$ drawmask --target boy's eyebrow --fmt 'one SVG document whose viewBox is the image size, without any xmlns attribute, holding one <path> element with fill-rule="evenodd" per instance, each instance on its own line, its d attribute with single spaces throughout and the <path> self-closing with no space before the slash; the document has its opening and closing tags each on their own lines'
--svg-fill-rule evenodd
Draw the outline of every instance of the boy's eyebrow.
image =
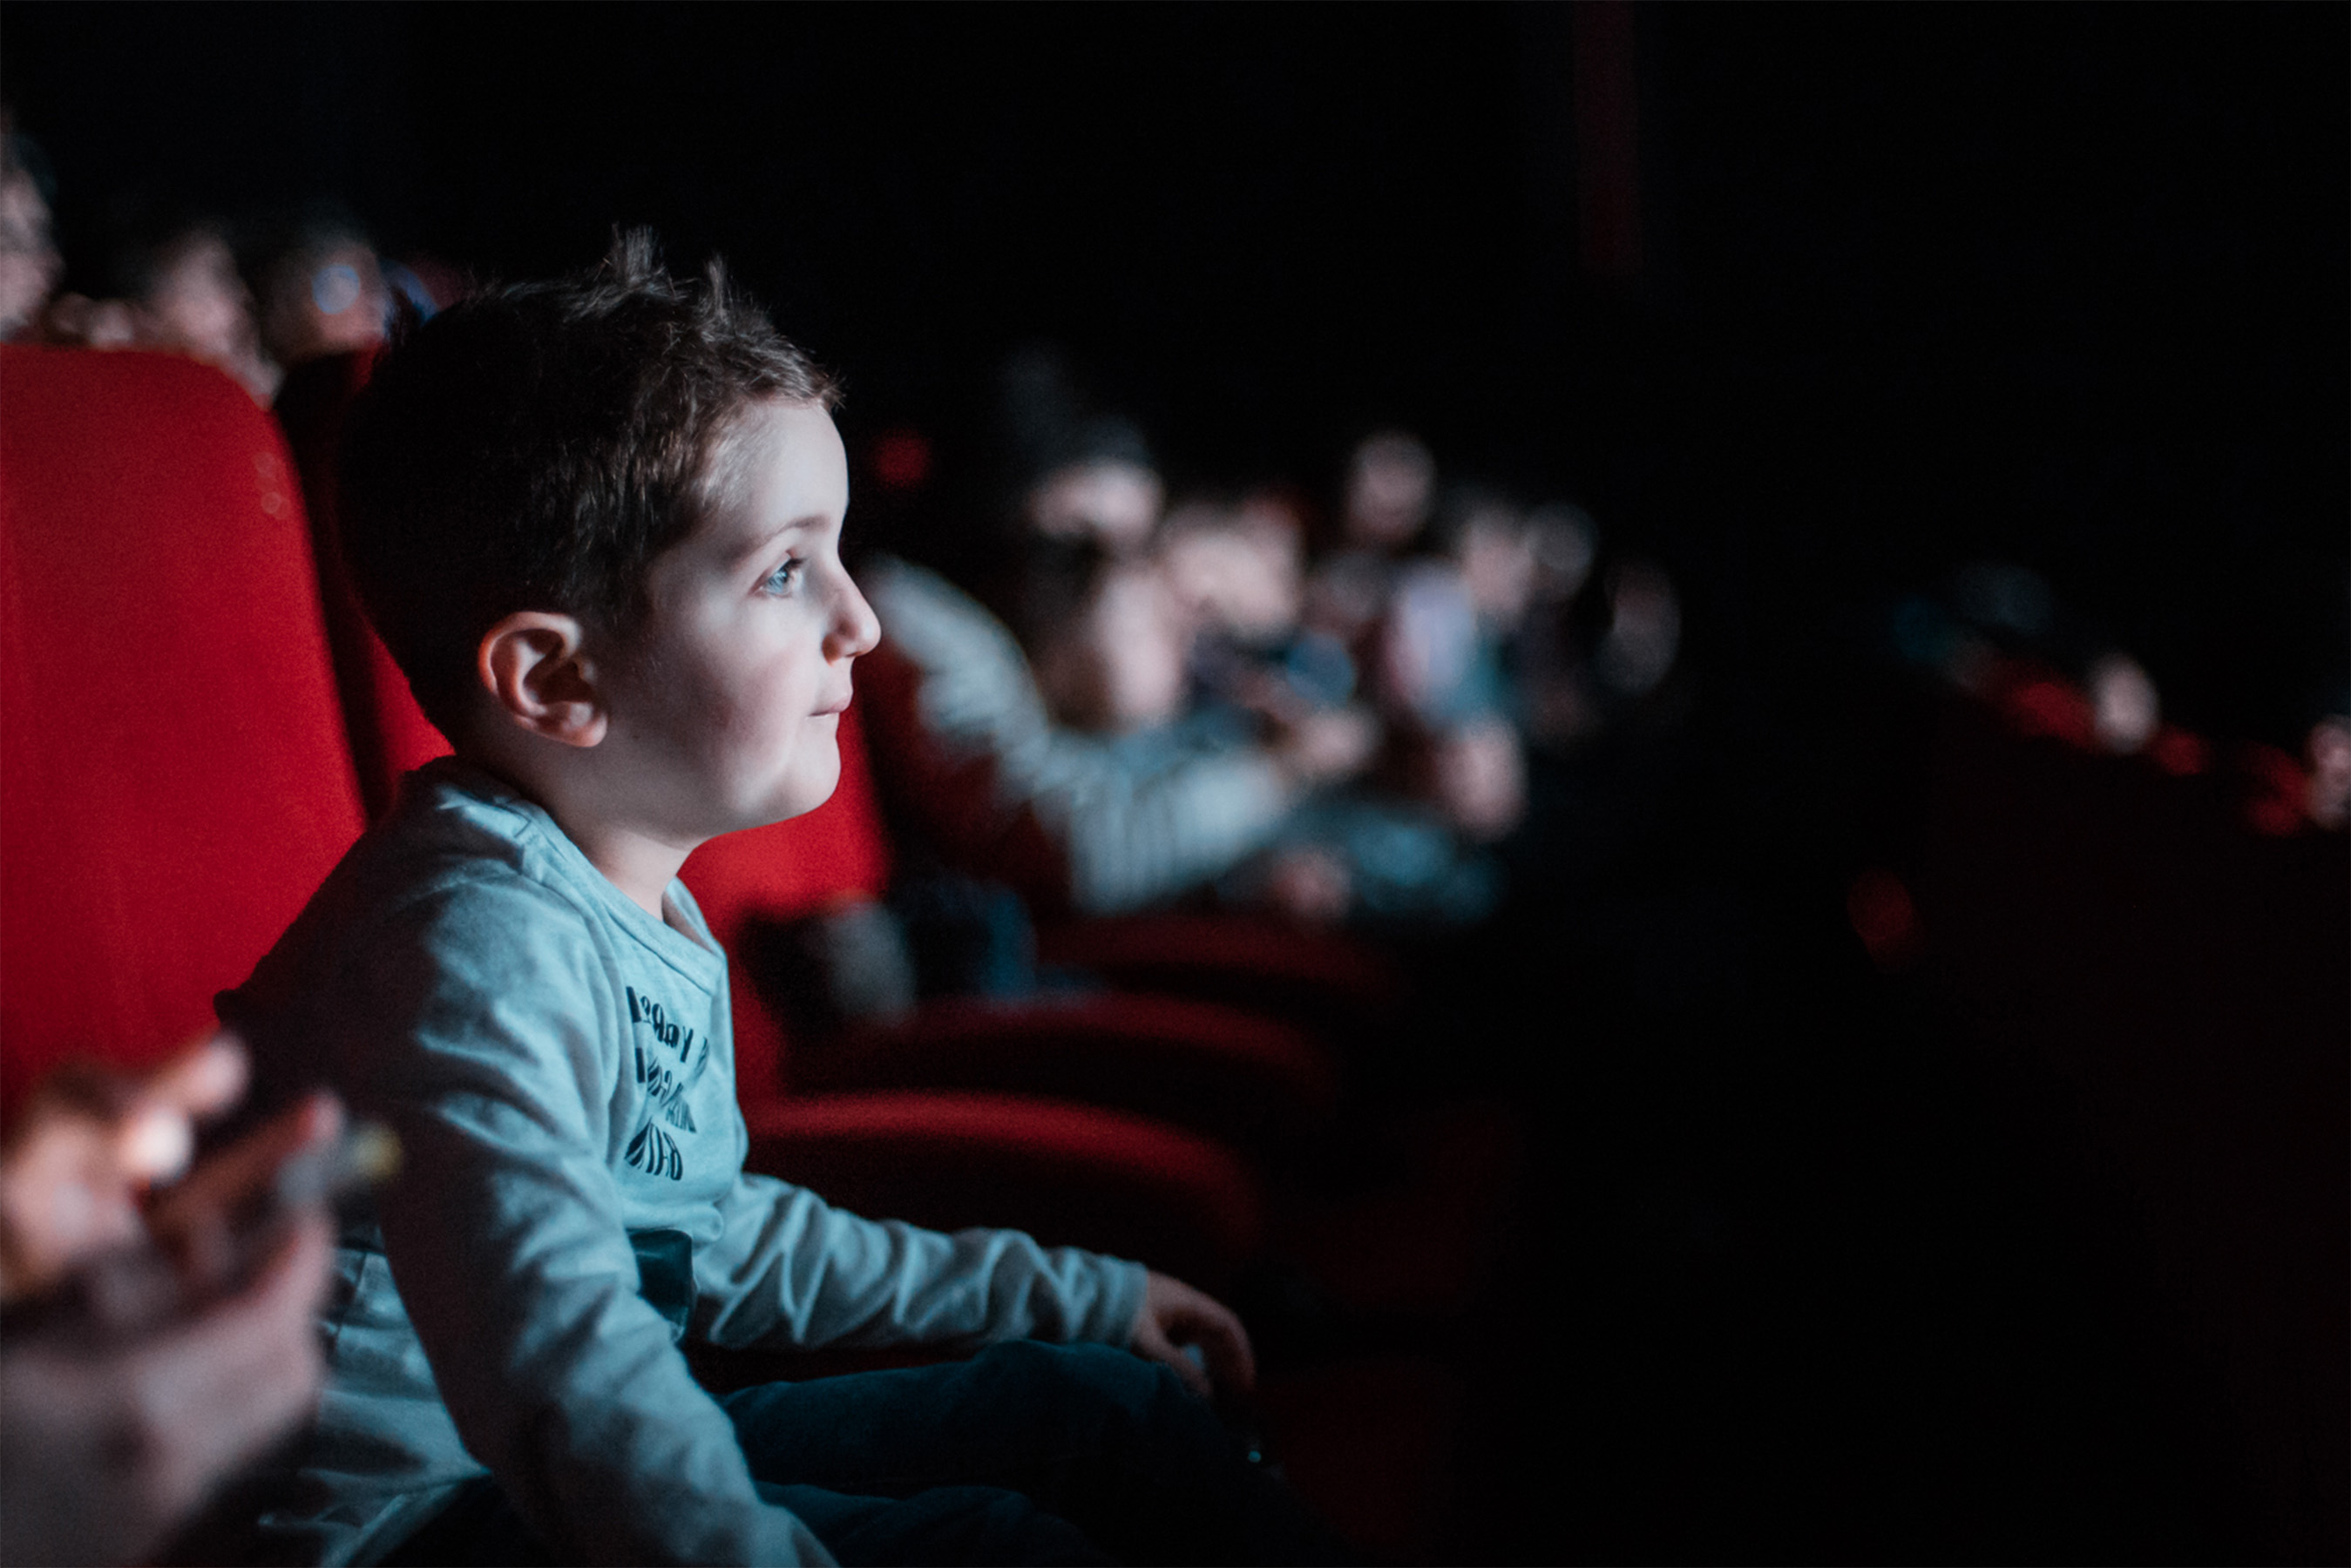
<svg viewBox="0 0 2351 1568">
<path fill-rule="evenodd" d="M 790 534 L 823 530 L 831 521 L 824 514 L 812 513 L 791 519 L 767 532 L 756 539 L 747 541 L 733 553 L 732 558 L 740 562 L 763 554 Z"/>
</svg>

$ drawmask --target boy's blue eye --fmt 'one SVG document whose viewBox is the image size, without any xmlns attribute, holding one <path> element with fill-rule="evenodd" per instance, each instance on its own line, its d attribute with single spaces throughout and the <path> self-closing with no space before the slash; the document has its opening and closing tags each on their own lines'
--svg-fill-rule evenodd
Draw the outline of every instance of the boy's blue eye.
<svg viewBox="0 0 2351 1568">
<path fill-rule="evenodd" d="M 800 563 L 795 559 L 788 559 L 776 566 L 762 582 L 761 587 L 763 592 L 779 595 L 789 591 L 798 579 Z"/>
</svg>

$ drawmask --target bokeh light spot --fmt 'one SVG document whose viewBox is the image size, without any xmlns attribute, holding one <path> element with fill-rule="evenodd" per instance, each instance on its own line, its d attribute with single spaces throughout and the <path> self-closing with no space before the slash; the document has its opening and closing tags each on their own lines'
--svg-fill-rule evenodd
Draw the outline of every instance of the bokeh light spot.
<svg viewBox="0 0 2351 1568">
<path fill-rule="evenodd" d="M 1852 928 L 1880 969 L 1892 970 L 1905 968 L 1917 958 L 1922 942 L 1922 930 L 1912 896 L 1898 877 L 1883 867 L 1869 867 L 1858 874 L 1847 893 L 1847 913 Z"/>
<path fill-rule="evenodd" d="M 894 431 L 879 437 L 872 449 L 873 471 L 878 481 L 886 490 L 912 490 L 924 484 L 933 466 L 930 442 L 920 433 L 910 431 Z"/>
</svg>

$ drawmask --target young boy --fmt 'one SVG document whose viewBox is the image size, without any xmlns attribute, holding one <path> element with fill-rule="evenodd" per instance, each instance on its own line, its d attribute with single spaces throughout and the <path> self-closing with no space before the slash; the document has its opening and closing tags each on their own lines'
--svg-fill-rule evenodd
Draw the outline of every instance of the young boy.
<svg viewBox="0 0 2351 1568">
<path fill-rule="evenodd" d="M 1210 1560 L 1316 1554 L 1324 1538 L 1240 1453 L 1185 1380 L 1202 1381 L 1179 1344 L 1240 1388 L 1252 1376 L 1246 1334 L 1222 1305 L 1138 1265 L 993 1231 L 943 1235 L 835 1212 L 810 1193 L 741 1170 L 747 1138 L 734 1093 L 726 964 L 675 872 L 699 843 L 816 807 L 837 780 L 836 722 L 879 627 L 838 556 L 847 476 L 825 378 L 723 283 L 672 279 L 637 234 L 587 277 L 492 291 L 445 311 L 390 352 L 352 420 L 344 452 L 344 546 L 372 618 L 456 756 L 421 771 L 223 1011 L 281 1086 L 324 1079 L 402 1140 L 404 1170 L 342 1240 L 321 1417 L 259 1520 L 266 1555 L 310 1560 L 731 1562 Z M 1007 1342 L 959 1364 L 707 1395 L 676 1347 L 684 1334 L 729 1346 Z"/>
</svg>

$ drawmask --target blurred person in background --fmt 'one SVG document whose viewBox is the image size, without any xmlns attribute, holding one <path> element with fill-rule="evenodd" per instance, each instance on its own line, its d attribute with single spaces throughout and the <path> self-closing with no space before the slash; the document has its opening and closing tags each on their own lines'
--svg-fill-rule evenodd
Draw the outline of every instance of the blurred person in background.
<svg viewBox="0 0 2351 1568">
<path fill-rule="evenodd" d="M 1303 625 L 1306 529 L 1296 505 L 1278 491 L 1258 490 L 1236 500 L 1195 497 L 1169 514 L 1156 556 L 1168 592 L 1193 619 L 1195 635 L 1189 652 L 1192 702 L 1206 708 L 1242 709 L 1288 722 L 1312 710 L 1343 705 L 1355 695 L 1355 665 L 1343 644 Z"/>
<path fill-rule="evenodd" d="M 384 341 L 395 300 L 371 242 L 359 223 L 335 210 L 319 210 L 281 227 L 265 244 L 252 269 L 259 299 L 259 330 L 265 352 L 288 373 L 312 359 L 337 354 L 374 349 Z"/>
<path fill-rule="evenodd" d="M 37 155 L 30 144 L 15 130 L 11 115 L 0 106 L 0 341 L 29 336 L 39 322 L 62 271 L 62 259 L 54 240 L 49 202 L 37 171 Z"/>
<path fill-rule="evenodd" d="M 55 293 L 64 269 L 37 169 L 37 152 L 13 130 L 0 133 L 0 339 L 36 337 L 53 343 L 103 348 L 142 348 L 182 354 L 223 369 L 266 407 L 276 392 L 280 372 L 261 349 L 252 294 L 238 271 L 225 224 L 211 217 L 162 216 L 137 201 L 124 203 L 113 224 L 117 231 L 90 285 L 98 293 Z"/>
<path fill-rule="evenodd" d="M 1050 347 L 1033 346 L 1012 355 L 1000 372 L 995 418 L 998 506 L 1009 514 L 1007 535 L 1030 544 L 1086 547 L 1112 556 L 1134 556 L 1150 543 L 1166 498 L 1157 462 L 1141 430 L 1125 417 L 1090 407 L 1065 357 Z"/>
<path fill-rule="evenodd" d="M 2351 720 L 2336 714 L 2321 718 L 2307 734 L 2305 747 L 2310 780 L 2306 810 L 2311 820 L 2325 830 L 2341 830 L 2351 818 Z"/>
<path fill-rule="evenodd" d="M 1314 571 L 1301 597 L 1301 626 L 1289 646 L 1283 689 L 1301 694 L 1315 690 L 1308 672 L 1320 668 L 1332 688 L 1360 684 L 1378 716 L 1384 742 L 1372 772 L 1302 807 L 1275 851 L 1227 881 L 1228 898 L 1264 901 L 1310 918 L 1365 919 L 1397 929 L 1471 923 L 1493 912 L 1501 894 L 1500 870 L 1482 847 L 1515 828 L 1525 805 L 1521 749 L 1499 665 L 1499 642 L 1512 628 L 1501 621 L 1523 596 L 1491 540 L 1477 534 L 1479 587 L 1499 599 L 1493 614 L 1482 607 L 1468 569 L 1451 555 L 1424 548 L 1437 491 L 1435 459 L 1417 439 L 1394 431 L 1366 438 L 1351 455 L 1341 501 L 1339 545 Z M 1517 517 L 1500 497 L 1477 493 L 1478 527 L 1511 541 Z M 1450 501 L 1437 537 L 1473 536 L 1453 515 L 1465 506 Z"/>
<path fill-rule="evenodd" d="M 1179 598 L 1155 560 L 1100 562 L 1075 588 L 1066 613 L 1037 628 L 1032 643 L 1036 677 L 1055 719 L 1076 729 L 1111 736 L 1130 735 L 1177 723 L 1186 713 L 1188 666 L 1199 626 L 1196 612 Z"/>
<path fill-rule="evenodd" d="M 54 1073 L 15 1116 L 0 1146 L 0 1563 L 131 1563 L 157 1552 L 219 1485 L 308 1416 L 323 1378 L 314 1316 L 329 1273 L 329 1222 L 319 1201 L 287 1195 L 282 1178 L 294 1163 L 326 1149 L 340 1131 L 340 1109 L 324 1096 L 302 1102 L 185 1174 L 198 1119 L 222 1113 L 241 1095 L 247 1073 L 242 1047 L 218 1036 L 139 1082 L 81 1067 Z"/>
<path fill-rule="evenodd" d="M 1186 708 L 1186 670 L 1201 614 L 1166 574 L 1155 549 L 1165 491 L 1147 446 L 1131 422 L 1088 409 L 1057 358 L 1031 353 L 1011 362 L 1000 389 L 991 570 L 959 587 L 929 569 L 885 556 L 868 562 L 863 581 L 889 632 L 862 689 L 880 777 L 916 863 L 1011 887 L 1040 915 L 1124 913 L 1196 894 L 1273 841 L 1294 807 L 1316 789 L 1361 771 L 1376 743 L 1369 715 L 1348 706 L 1298 712 L 1209 743 L 1168 731 Z"/>
<path fill-rule="evenodd" d="M 1466 486 L 1448 497 L 1437 520 L 1437 551 L 1410 559 L 1398 567 L 1376 643 L 1376 684 L 1399 746 L 1398 770 L 1406 795 L 1430 805 L 1459 834 L 1473 843 L 1498 840 L 1515 827 L 1524 809 L 1524 759 L 1514 716 L 1518 700 L 1505 669 L 1507 652 L 1533 598 L 1534 571 L 1530 530 L 1521 510 L 1498 492 Z"/>
<path fill-rule="evenodd" d="M 139 341 L 143 346 L 183 353 L 225 371 L 265 407 L 275 397 L 283 370 L 262 350 L 253 294 L 239 272 L 225 229 L 216 223 L 199 221 L 149 250 L 127 296 L 138 315 Z"/>
<path fill-rule="evenodd" d="M 1390 430 L 1374 433 L 1358 443 L 1349 456 L 1342 486 L 1338 540 L 1309 577 L 1304 612 L 1309 625 L 1355 649 L 1386 609 L 1395 560 L 1416 542 L 1428 522 L 1435 503 L 1437 472 L 1434 457 L 1425 444 L 1408 432 Z"/>
<path fill-rule="evenodd" d="M 1589 515 L 1577 507 L 1556 503 L 1537 507 L 1528 514 L 1529 600 L 1511 648 L 1511 671 L 1519 691 L 1521 718 L 1531 746 L 1550 752 L 1564 748 L 1596 729 L 1600 718 L 1584 668 L 1584 654 L 1570 625 L 1593 572 L 1599 546 L 1598 531 Z"/>
<path fill-rule="evenodd" d="M 261 348 L 254 296 L 238 269 L 226 224 L 214 218 L 143 215 L 128 220 L 107 258 L 104 297 L 90 306 L 83 317 L 82 340 L 93 347 L 127 347 L 183 354 L 226 372 L 265 408 L 274 398 L 283 373 Z"/>
</svg>

